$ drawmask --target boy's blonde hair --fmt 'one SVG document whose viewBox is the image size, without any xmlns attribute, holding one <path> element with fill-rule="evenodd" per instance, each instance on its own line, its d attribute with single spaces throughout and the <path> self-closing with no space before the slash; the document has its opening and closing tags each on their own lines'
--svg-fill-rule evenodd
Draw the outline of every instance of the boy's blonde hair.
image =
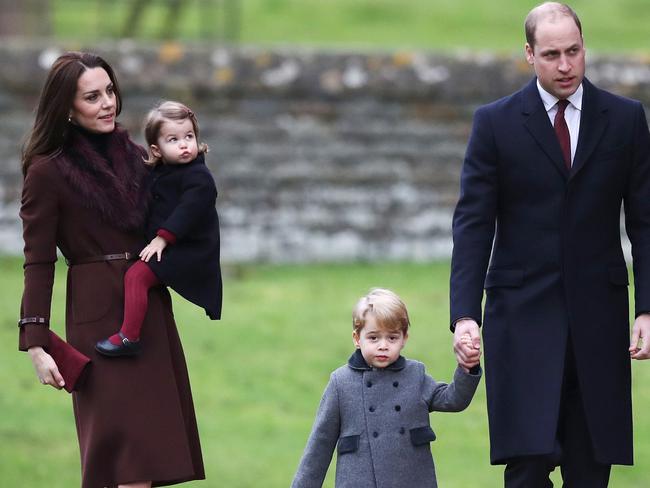
<svg viewBox="0 0 650 488">
<path fill-rule="evenodd" d="M 377 288 L 372 288 L 370 292 L 359 300 L 353 310 L 352 317 L 353 331 L 358 334 L 365 327 L 367 314 L 372 314 L 380 327 L 392 331 L 401 330 L 406 336 L 410 323 L 408 313 L 404 302 L 393 292 L 387 289 Z"/>
<path fill-rule="evenodd" d="M 150 145 L 156 145 L 160 134 L 161 127 L 166 120 L 181 121 L 188 119 L 191 121 L 198 146 L 199 154 L 208 152 L 208 148 L 207 144 L 199 142 L 199 131 L 198 122 L 194 112 L 182 103 L 174 101 L 163 101 L 149 111 L 144 121 L 144 134 L 147 145 L 148 158 L 145 160 L 145 164 L 154 166 L 160 163 L 161 159 L 153 155 Z"/>
</svg>

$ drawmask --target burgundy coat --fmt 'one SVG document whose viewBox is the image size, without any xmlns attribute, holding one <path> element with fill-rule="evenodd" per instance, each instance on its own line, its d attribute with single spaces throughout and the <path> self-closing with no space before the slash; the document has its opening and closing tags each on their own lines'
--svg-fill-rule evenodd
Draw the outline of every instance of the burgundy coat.
<svg viewBox="0 0 650 488">
<path fill-rule="evenodd" d="M 72 396 L 81 454 L 83 488 L 98 488 L 141 480 L 152 480 L 155 487 L 205 477 L 187 369 L 172 312 L 170 297 L 163 286 L 150 291 L 148 309 L 142 331 L 143 353 L 135 358 L 105 358 L 94 351 L 94 344 L 119 330 L 123 315 L 123 276 L 129 265 L 125 260 L 75 265 L 68 268 L 66 298 L 66 334 L 68 342 L 92 359 L 86 377 L 80 388 Z M 109 158 L 114 162 L 111 167 L 82 136 L 77 135 L 73 145 L 53 158 L 36 158 L 29 168 L 24 183 L 20 215 L 24 226 L 25 256 L 25 287 L 21 309 L 21 317 L 50 317 L 50 306 L 57 248 L 69 260 L 139 249 L 144 211 L 140 188 L 143 174 L 140 149 L 118 128 L 110 137 Z M 35 345 L 47 346 L 47 326 L 26 324 L 20 331 L 20 346 L 22 350 Z"/>
</svg>

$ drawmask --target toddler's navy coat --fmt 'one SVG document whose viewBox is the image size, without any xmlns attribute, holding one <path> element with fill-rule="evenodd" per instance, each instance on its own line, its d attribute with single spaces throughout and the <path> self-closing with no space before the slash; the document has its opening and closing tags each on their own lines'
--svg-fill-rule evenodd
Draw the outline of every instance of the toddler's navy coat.
<svg viewBox="0 0 650 488">
<path fill-rule="evenodd" d="M 159 279 L 189 301 L 204 308 L 211 319 L 219 319 L 221 315 L 222 295 L 222 282 L 220 266 L 220 241 L 218 216 L 215 206 L 217 194 L 215 182 L 205 163 L 203 153 L 188 164 L 164 164 L 156 166 L 149 175 L 148 187 L 152 197 L 149 208 L 146 232 L 148 242 L 155 237 L 158 230 L 162 228 L 176 235 L 176 242 L 167 246 L 163 252 L 161 262 L 157 261 L 155 256 L 147 263 Z"/>
</svg>

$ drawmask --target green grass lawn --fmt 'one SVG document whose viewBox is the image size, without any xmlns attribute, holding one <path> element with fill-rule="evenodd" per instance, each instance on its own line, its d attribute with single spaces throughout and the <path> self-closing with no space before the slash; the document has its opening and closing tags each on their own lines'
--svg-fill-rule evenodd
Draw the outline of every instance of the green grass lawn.
<svg viewBox="0 0 650 488">
<path fill-rule="evenodd" d="M 366 47 L 388 49 L 409 49 L 413 48 L 445 50 L 462 48 L 511 52 L 523 50 L 523 19 L 531 7 L 542 2 L 510 0 L 367 0 L 240 0 L 238 23 L 224 17 L 231 23 L 239 24 L 239 40 L 247 44 L 293 44 L 336 47 Z M 594 50 L 611 52 L 624 51 L 649 52 L 648 29 L 650 22 L 650 3 L 645 0 L 576 0 L 570 3 L 582 18 L 587 47 Z M 101 3 L 76 0 L 52 0 L 55 33 L 62 38 L 94 39 L 98 33 L 107 33 L 111 28 L 118 33 L 126 18 L 125 0 L 115 0 L 108 9 Z M 178 21 L 178 30 L 182 39 L 194 40 L 198 38 L 219 39 L 222 31 L 233 26 L 223 27 L 223 11 L 209 6 L 220 2 L 208 1 L 186 2 L 187 8 Z M 165 18 L 164 2 L 159 1 L 146 12 L 138 32 L 142 38 L 157 38 Z"/>
<path fill-rule="evenodd" d="M 402 296 L 409 308 L 413 326 L 404 355 L 423 361 L 435 379 L 450 379 L 455 365 L 447 323 L 448 262 L 424 264 L 376 264 L 288 266 L 245 266 L 226 269 L 224 320 L 211 323 L 200 310 L 175 296 L 175 312 L 188 360 L 208 480 L 184 485 L 211 488 L 287 488 L 304 447 L 322 391 L 332 370 L 345 362 L 352 351 L 350 313 L 355 300 L 372 286 L 390 287 Z M 22 283 L 21 261 L 13 258 L 0 259 L 0 381 L 3 386 L 0 403 L 0 486 L 67 488 L 79 485 L 79 462 L 69 394 L 38 385 L 27 355 L 16 351 L 16 323 Z M 432 446 L 440 483 L 444 488 L 499 487 L 502 468 L 489 466 L 484 382 L 470 407 L 460 414 L 433 413 L 431 422 L 439 438 Z M 650 470 L 650 418 L 645 414 L 650 408 L 650 363 L 634 363 L 634 382 L 636 467 L 614 469 L 611 485 L 618 488 L 647 487 Z M 52 328 L 62 331 L 64 265 L 58 269 Z M 333 487 L 332 471 L 325 486 Z"/>
</svg>

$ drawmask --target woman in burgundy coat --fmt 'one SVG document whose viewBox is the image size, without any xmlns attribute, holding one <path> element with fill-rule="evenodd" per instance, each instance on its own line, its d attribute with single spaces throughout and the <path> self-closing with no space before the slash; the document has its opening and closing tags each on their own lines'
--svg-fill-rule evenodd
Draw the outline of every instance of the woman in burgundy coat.
<svg viewBox="0 0 650 488">
<path fill-rule="evenodd" d="M 65 385 L 57 365 L 50 354 L 49 315 L 57 247 L 69 265 L 66 298 L 66 334 L 68 343 L 91 359 L 84 378 L 72 396 L 81 455 L 83 488 L 120 487 L 145 488 L 204 478 L 204 470 L 187 369 L 166 289 L 160 286 L 151 290 L 143 335 L 148 346 L 138 358 L 106 359 L 94 351 L 95 342 L 113 332 L 123 313 L 123 277 L 132 254 L 142 248 L 142 228 L 147 205 L 142 183 L 146 173 L 142 160 L 144 153 L 114 121 L 121 108 L 121 96 L 112 68 L 101 58 L 89 53 L 65 53 L 52 66 L 41 95 L 33 127 L 23 151 L 24 185 L 20 215 L 24 226 L 25 286 L 21 308 L 19 348 L 28 350 L 40 381 L 59 389 Z"/>
</svg>

